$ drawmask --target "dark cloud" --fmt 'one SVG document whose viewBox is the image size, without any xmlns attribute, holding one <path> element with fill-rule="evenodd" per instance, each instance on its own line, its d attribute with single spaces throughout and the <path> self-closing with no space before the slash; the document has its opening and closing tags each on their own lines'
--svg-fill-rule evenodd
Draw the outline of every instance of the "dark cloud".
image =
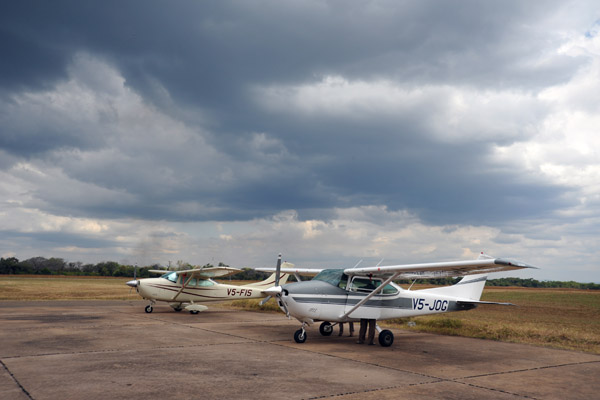
<svg viewBox="0 0 600 400">
<path fill-rule="evenodd" d="M 260 88 L 312 85 L 331 75 L 362 82 L 383 80 L 403 88 L 454 86 L 480 92 L 500 90 L 534 93 L 543 87 L 567 81 L 581 60 L 547 51 L 549 42 L 559 45 L 561 34 L 546 29 L 561 11 L 562 2 L 470 2 L 461 4 L 432 2 L 308 2 L 288 4 L 272 1 L 247 3 L 215 2 L 102 2 L 56 1 L 4 3 L 0 9 L 0 37 L 4 54 L 0 65 L 1 147 L 5 152 L 59 168 L 61 177 L 40 182 L 32 193 L 35 203 L 56 214 L 113 218 L 132 216 L 143 219 L 170 220 L 246 220 L 272 215 L 282 210 L 295 209 L 302 215 L 326 215 L 329 208 L 385 204 L 390 210 L 411 209 L 428 223 L 500 223 L 511 219 L 542 217 L 565 205 L 564 187 L 524 175 L 516 165 L 498 166 L 490 160 L 495 147 L 528 139 L 525 129 L 511 133 L 510 128 L 484 128 L 480 137 L 447 140 L 428 125 L 433 118 L 448 111 L 448 99 L 431 97 L 414 109 L 354 116 L 270 110 L 261 103 Z M 48 94 L 58 89 L 72 94 L 65 109 L 56 108 L 57 99 Z M 90 107 L 100 104 L 100 111 L 86 115 L 89 93 L 94 93 Z M 143 125 L 153 118 L 171 119 L 162 126 Z M 127 114 L 122 111 L 132 104 L 139 108 Z M 517 115 L 526 124 L 536 117 Z M 471 129 L 467 121 L 456 129 Z M 162 136 L 157 133 L 182 125 Z"/>
<path fill-rule="evenodd" d="M 23 232 L 11 230 L 0 230 L 0 243 L 2 243 L 8 248 L 17 247 L 16 243 L 17 241 L 21 242 L 18 247 L 29 247 L 35 251 L 35 246 L 39 246 L 45 248 L 52 246 L 71 246 L 86 249 L 92 249 L 116 247 L 123 244 L 116 241 L 98 237 L 94 235 L 88 235 L 76 234 L 65 232 Z"/>
</svg>

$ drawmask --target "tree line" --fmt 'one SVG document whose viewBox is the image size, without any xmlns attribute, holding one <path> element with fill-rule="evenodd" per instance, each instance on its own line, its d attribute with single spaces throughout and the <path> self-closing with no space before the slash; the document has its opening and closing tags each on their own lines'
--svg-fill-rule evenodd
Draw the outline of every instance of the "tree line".
<svg viewBox="0 0 600 400">
<path fill-rule="evenodd" d="M 122 277 L 134 277 L 134 269 L 137 277 L 142 278 L 158 276 L 149 272 L 149 270 L 174 270 L 191 269 L 195 267 L 190 264 L 185 262 L 179 261 L 169 268 L 156 264 L 149 266 L 140 267 L 132 265 L 121 264 L 113 261 L 106 261 L 93 264 L 85 264 L 81 262 L 68 262 L 61 258 L 53 258 L 35 257 L 20 261 L 16 257 L 0 258 L 0 274 L 23 275 L 50 275 L 83 276 Z M 242 272 L 226 277 L 235 280 L 262 280 L 267 278 L 269 274 L 248 268 L 244 268 Z M 201 267 L 213 267 L 213 264 L 206 264 Z M 220 262 L 218 266 L 230 267 Z"/>
<path fill-rule="evenodd" d="M 137 277 L 144 278 L 157 275 L 149 273 L 150 269 L 167 269 L 159 264 L 149 266 L 139 267 L 132 265 L 126 265 L 111 261 L 100 262 L 95 264 L 85 264 L 81 262 L 68 262 L 61 258 L 52 258 L 36 257 L 21 261 L 14 257 L 0 258 L 0 274 L 54 275 L 81 276 L 126 277 L 133 277 L 135 268 Z M 491 279 L 486 281 L 486 286 L 545 288 L 564 288 L 594 290 L 600 290 L 600 284 L 592 283 L 581 283 L 573 281 L 540 281 L 530 278 L 525 279 L 508 277 L 508 278 Z M 241 272 L 227 277 L 227 279 L 238 280 L 253 280 L 257 281 L 266 279 L 269 274 L 245 267 Z M 437 285 L 453 285 L 461 278 L 442 278 L 440 279 L 428 279 L 427 283 Z M 170 270 L 189 269 L 195 268 L 188 263 L 178 261 Z M 410 281 L 398 281 L 399 283 L 410 284 Z M 212 267 L 212 264 L 206 264 L 201 267 Z M 218 266 L 229 266 L 220 262 Z M 295 280 L 291 277 L 290 281 Z"/>
</svg>

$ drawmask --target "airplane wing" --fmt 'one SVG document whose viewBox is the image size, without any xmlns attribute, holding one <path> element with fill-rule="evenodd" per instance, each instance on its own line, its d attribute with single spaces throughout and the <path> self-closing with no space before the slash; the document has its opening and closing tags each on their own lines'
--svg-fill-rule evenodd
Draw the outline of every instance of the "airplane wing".
<svg viewBox="0 0 600 400">
<path fill-rule="evenodd" d="M 160 274 L 164 274 L 169 272 L 173 272 L 175 271 L 163 270 L 148 270 L 148 272 L 153 273 Z"/>
<path fill-rule="evenodd" d="M 229 267 L 209 267 L 205 268 L 197 268 L 193 269 L 176 271 L 156 270 L 150 270 L 149 272 L 155 273 L 159 273 L 164 274 L 170 272 L 175 272 L 179 275 L 191 275 L 191 278 L 204 279 L 208 279 L 218 277 L 222 277 L 232 275 L 242 271 L 243 270 L 235 268 Z"/>
<path fill-rule="evenodd" d="M 242 271 L 243 270 L 235 268 L 229 267 L 210 267 L 206 268 L 194 269 L 182 271 L 178 271 L 178 274 L 191 274 L 193 278 L 206 279 L 218 277 L 222 277 L 232 275 Z"/>
<path fill-rule="evenodd" d="M 283 267 L 280 269 L 281 273 L 293 274 L 297 274 L 303 276 L 315 276 L 322 271 L 322 269 L 302 268 L 287 268 Z M 256 268 L 255 270 L 263 272 L 275 272 L 276 268 L 269 267 L 267 268 Z"/>
<path fill-rule="evenodd" d="M 430 278 L 453 277 L 475 274 L 482 274 L 528 268 L 538 269 L 537 268 L 521 262 L 499 258 L 493 258 L 485 256 L 481 257 L 477 260 L 441 262 L 433 263 L 413 264 L 344 269 L 346 275 L 357 275 L 390 276 L 398 274 L 395 279 L 421 279 Z"/>
</svg>

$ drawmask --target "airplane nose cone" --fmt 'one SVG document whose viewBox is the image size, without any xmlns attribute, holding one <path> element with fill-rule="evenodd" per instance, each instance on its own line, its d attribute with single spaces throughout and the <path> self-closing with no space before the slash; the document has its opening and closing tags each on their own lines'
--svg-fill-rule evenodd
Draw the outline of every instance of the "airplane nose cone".
<svg viewBox="0 0 600 400">
<path fill-rule="evenodd" d="M 282 287 L 280 286 L 274 286 L 272 287 L 267 289 L 263 291 L 266 294 L 270 296 L 275 296 L 282 293 Z"/>
<path fill-rule="evenodd" d="M 136 280 L 132 280 L 127 282 L 126 281 L 126 285 L 128 285 L 130 287 L 134 288 L 138 286 L 138 281 Z"/>
</svg>

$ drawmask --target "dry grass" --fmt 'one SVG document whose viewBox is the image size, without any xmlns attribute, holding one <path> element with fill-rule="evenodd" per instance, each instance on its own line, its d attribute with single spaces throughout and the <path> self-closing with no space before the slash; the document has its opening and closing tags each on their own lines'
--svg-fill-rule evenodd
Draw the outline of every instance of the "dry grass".
<svg viewBox="0 0 600 400">
<path fill-rule="evenodd" d="M 482 338 L 510 342 L 525 343 L 600 354 L 600 292 L 595 291 L 556 289 L 493 288 L 485 288 L 482 300 L 514 303 L 517 307 L 483 305 L 472 311 L 387 321 L 381 325 L 395 326 L 404 329 L 469 337 Z M 416 326 L 412 327 L 408 326 L 409 321 L 415 322 Z"/>
<path fill-rule="evenodd" d="M 20 301 L 35 300 L 107 300 L 140 299 L 135 290 L 131 290 L 125 284 L 130 278 L 92 277 L 37 276 L 18 276 L 0 276 L 0 300 L 16 300 Z"/>
<path fill-rule="evenodd" d="M 484 305 L 470 311 L 387 321 L 382 321 L 380 325 L 403 329 L 443 334 L 531 344 L 600 354 L 600 291 L 561 289 L 489 288 L 484 289 L 482 300 L 515 303 L 516 307 Z M 0 300 L 98 300 L 140 299 L 135 290 L 131 291 L 125 284 L 131 278 L 19 276 L 0 276 Z M 263 307 L 258 306 L 259 300 L 242 300 L 224 304 L 234 308 L 271 312 L 281 312 L 275 301 L 271 300 Z M 247 285 L 248 281 L 233 281 L 223 280 L 222 283 Z M 407 326 L 409 321 L 416 322 L 416 327 Z"/>
</svg>

